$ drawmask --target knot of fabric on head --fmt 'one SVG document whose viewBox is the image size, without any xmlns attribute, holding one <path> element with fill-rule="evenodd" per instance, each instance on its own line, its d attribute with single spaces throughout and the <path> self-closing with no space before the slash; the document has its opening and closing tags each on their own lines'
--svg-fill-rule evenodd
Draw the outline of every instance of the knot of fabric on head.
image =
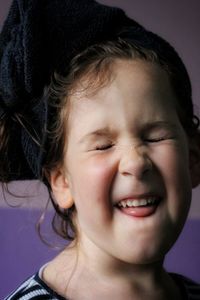
<svg viewBox="0 0 200 300">
<path fill-rule="evenodd" d="M 42 164 L 45 157 L 46 124 L 51 121 L 48 117 L 54 115 L 49 112 L 48 104 L 42 95 L 45 87 L 50 83 L 52 74 L 55 72 L 62 75 L 66 74 L 68 65 L 71 59 L 77 54 L 84 50 L 89 46 L 99 42 L 114 38 L 122 28 L 131 26 L 139 29 L 143 28 L 139 24 L 127 17 L 121 9 L 106 6 L 98 3 L 92 0 L 53 0 L 49 1 L 33 0 L 13 0 L 8 16 L 4 24 L 0 37 L 0 119 L 9 118 L 13 120 L 10 130 L 11 137 L 8 152 L 10 156 L 11 173 L 10 180 L 39 178 L 41 176 Z M 15 152 L 12 151 L 14 146 Z"/>
<path fill-rule="evenodd" d="M 37 59 L 37 54 L 32 54 L 30 50 L 34 33 L 31 28 L 34 19 L 37 25 L 37 16 L 38 6 L 37 1 L 33 1 L 30 7 L 28 1 L 13 1 L 7 18 L 4 24 L 0 37 L 0 118 L 1 122 L 6 121 L 7 130 L 10 137 L 7 151 L 8 155 L 10 168 L 8 171 L 10 174 L 10 180 L 21 179 L 33 179 L 38 177 L 39 171 L 39 163 L 38 159 L 41 155 L 41 149 L 35 139 L 41 140 L 44 122 L 46 117 L 45 108 L 45 104 L 38 100 L 42 90 L 43 86 L 40 75 L 39 66 L 35 66 L 36 62 L 40 63 Z M 37 80 L 33 79 L 38 76 Z M 36 30 L 39 32 L 39 28 Z"/>
</svg>

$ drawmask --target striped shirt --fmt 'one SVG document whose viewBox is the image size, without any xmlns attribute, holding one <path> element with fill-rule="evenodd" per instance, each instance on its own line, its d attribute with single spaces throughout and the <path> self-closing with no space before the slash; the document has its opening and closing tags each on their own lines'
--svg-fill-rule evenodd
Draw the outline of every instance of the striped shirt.
<svg viewBox="0 0 200 300">
<path fill-rule="evenodd" d="M 45 299 L 52 300 L 67 300 L 55 292 L 49 287 L 46 284 L 41 278 L 40 276 L 40 272 L 39 272 L 34 275 L 28 279 L 15 291 L 10 295 L 3 300 L 41 300 Z M 172 278 L 175 280 L 180 289 L 182 297 L 182 300 L 200 300 L 200 285 L 189 279 L 181 275 L 171 273 Z"/>
</svg>

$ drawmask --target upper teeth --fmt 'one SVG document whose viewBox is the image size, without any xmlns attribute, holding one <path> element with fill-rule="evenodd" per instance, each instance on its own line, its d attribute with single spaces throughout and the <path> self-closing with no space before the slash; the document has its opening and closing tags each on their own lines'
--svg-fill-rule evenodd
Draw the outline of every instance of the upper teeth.
<svg viewBox="0 0 200 300">
<path fill-rule="evenodd" d="M 118 206 L 121 207 L 135 207 L 144 206 L 148 204 L 154 204 L 156 202 L 156 198 L 154 197 L 150 197 L 152 198 L 145 199 L 129 200 L 124 200 L 117 203 Z"/>
</svg>

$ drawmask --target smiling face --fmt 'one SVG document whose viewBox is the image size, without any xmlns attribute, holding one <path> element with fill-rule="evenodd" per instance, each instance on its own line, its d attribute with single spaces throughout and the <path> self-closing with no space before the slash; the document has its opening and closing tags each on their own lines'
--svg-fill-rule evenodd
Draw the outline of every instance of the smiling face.
<svg viewBox="0 0 200 300">
<path fill-rule="evenodd" d="M 175 106 L 176 100 L 166 74 L 159 66 L 139 60 L 116 60 L 113 66 L 113 80 L 94 95 L 87 95 L 83 93 L 75 94 L 71 99 L 71 109 L 68 124 L 68 142 L 65 157 L 65 171 L 63 176 L 66 186 L 66 195 L 72 194 L 76 209 L 76 217 L 79 233 L 80 245 L 95 257 L 99 253 L 116 260 L 137 264 L 143 264 L 162 260 L 165 254 L 175 241 L 181 230 L 189 210 L 191 195 L 191 190 L 187 139 L 176 112 Z"/>
</svg>

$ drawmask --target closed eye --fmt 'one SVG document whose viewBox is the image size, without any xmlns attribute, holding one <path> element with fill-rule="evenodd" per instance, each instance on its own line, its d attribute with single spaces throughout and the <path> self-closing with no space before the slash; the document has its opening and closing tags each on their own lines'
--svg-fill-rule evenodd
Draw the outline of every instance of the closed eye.
<svg viewBox="0 0 200 300">
<path fill-rule="evenodd" d="M 163 136 L 165 137 L 150 138 L 146 138 L 143 140 L 147 143 L 156 143 L 161 142 L 167 140 L 173 139 L 173 137 L 169 136 L 171 137 L 167 136 Z"/>
<path fill-rule="evenodd" d="M 95 150 L 102 151 L 104 151 L 109 149 L 114 145 L 112 144 L 104 144 L 106 145 L 101 145 L 96 147 Z"/>
</svg>

